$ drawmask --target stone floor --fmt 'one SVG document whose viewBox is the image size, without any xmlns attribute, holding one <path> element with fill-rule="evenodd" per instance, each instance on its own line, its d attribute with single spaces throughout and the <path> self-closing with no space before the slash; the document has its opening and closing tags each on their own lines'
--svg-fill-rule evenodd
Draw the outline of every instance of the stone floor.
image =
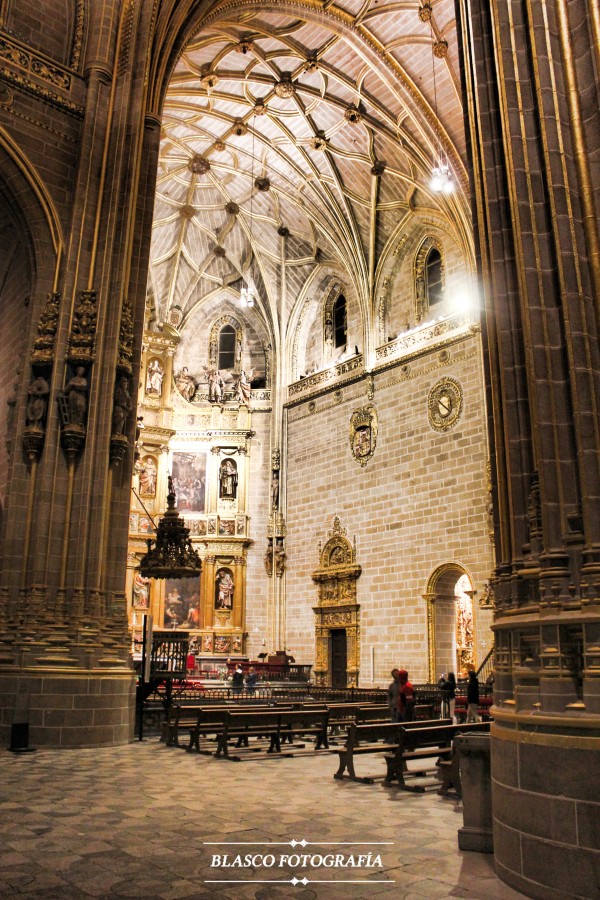
<svg viewBox="0 0 600 900">
<path fill-rule="evenodd" d="M 510 900 L 522 897 L 496 879 L 491 856 L 457 850 L 457 829 L 463 822 L 460 802 L 431 792 L 413 794 L 386 787 L 379 781 L 372 785 L 333 780 L 336 758 L 328 754 L 289 759 L 254 759 L 238 763 L 190 754 L 149 739 L 116 749 L 44 751 L 19 755 L 3 752 L 0 770 L 0 896 L 74 900 L 85 898 L 218 898 L 274 900 L 281 897 L 356 900 L 374 897 L 412 900 L 461 897 L 482 900 Z M 310 857 L 341 854 L 344 859 L 370 854 L 372 863 L 379 854 L 382 865 L 335 868 L 280 860 L 296 853 Z M 213 866 L 213 856 L 261 856 L 251 868 Z M 358 762 L 363 773 L 381 774 L 382 761 L 371 755 Z M 307 840 L 305 848 L 290 842 Z"/>
</svg>

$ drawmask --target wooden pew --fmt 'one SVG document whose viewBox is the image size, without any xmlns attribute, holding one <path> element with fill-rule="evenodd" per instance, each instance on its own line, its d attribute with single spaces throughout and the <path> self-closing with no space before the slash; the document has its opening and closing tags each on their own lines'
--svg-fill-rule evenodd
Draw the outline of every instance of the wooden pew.
<svg viewBox="0 0 600 900">
<path fill-rule="evenodd" d="M 357 777 L 354 767 L 354 756 L 372 753 L 389 753 L 400 754 L 403 732 L 441 724 L 450 724 L 450 719 L 442 720 L 436 719 L 401 723 L 381 722 L 375 722 L 362 724 L 355 722 L 350 724 L 348 728 L 345 746 L 334 751 L 339 754 L 339 765 L 338 770 L 333 776 L 338 779 L 343 779 L 345 770 L 352 780 L 370 784 L 374 783 L 374 777 Z"/>
<path fill-rule="evenodd" d="M 281 740 L 291 743 L 295 735 L 315 735 L 315 749 L 328 749 L 328 730 L 329 712 L 327 708 L 317 709 L 308 709 L 285 711 L 280 712 L 279 729 L 279 748 L 281 752 Z"/>
<path fill-rule="evenodd" d="M 430 724 L 426 727 L 408 728 L 408 723 L 404 723 L 398 747 L 385 755 L 387 770 L 384 781 L 387 785 L 397 781 L 398 787 L 404 790 L 422 793 L 426 789 L 422 786 L 408 786 L 405 781 L 408 760 L 438 759 L 438 764 L 451 761 L 453 752 L 452 742 L 457 733 L 483 732 L 490 731 L 490 722 L 485 723 L 457 724 Z"/>
<path fill-rule="evenodd" d="M 264 737 L 269 739 L 268 754 L 282 753 L 282 740 L 293 734 L 315 735 L 315 748 L 328 747 L 327 740 L 328 712 L 325 708 L 308 709 L 298 710 L 281 710 L 246 712 L 229 711 L 225 717 L 222 728 L 217 734 L 217 744 L 216 757 L 224 757 L 233 761 L 240 761 L 242 756 L 229 754 L 230 742 L 236 740 L 239 748 L 242 739 L 247 745 L 250 737 Z"/>
</svg>

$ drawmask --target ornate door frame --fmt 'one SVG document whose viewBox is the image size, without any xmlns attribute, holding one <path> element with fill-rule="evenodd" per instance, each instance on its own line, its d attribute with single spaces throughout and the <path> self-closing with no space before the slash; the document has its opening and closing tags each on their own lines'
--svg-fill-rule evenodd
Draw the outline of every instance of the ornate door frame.
<svg viewBox="0 0 600 900">
<path fill-rule="evenodd" d="M 347 640 L 347 686 L 358 686 L 360 663 L 360 605 L 356 603 L 357 580 L 363 570 L 356 562 L 356 541 L 353 545 L 346 535 L 346 529 L 342 528 L 339 517 L 335 516 L 332 530 L 328 532 L 328 539 L 322 548 L 319 542 L 319 566 L 311 575 L 318 587 L 318 602 L 313 609 L 315 613 L 315 640 L 316 648 L 314 672 L 317 684 L 326 685 L 330 677 L 330 635 L 332 630 L 342 628 L 346 630 Z"/>
</svg>

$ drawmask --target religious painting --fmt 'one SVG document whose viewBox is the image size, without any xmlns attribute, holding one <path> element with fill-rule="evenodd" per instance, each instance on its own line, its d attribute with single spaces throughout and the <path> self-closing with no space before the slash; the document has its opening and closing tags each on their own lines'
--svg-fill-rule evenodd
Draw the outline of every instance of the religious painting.
<svg viewBox="0 0 600 900">
<path fill-rule="evenodd" d="M 194 519 L 186 520 L 186 527 L 188 527 L 192 536 L 201 536 L 206 535 L 207 525 L 206 520 Z"/>
<path fill-rule="evenodd" d="M 243 536 L 245 533 L 245 517 L 237 517 L 236 524 L 236 534 L 239 536 Z"/>
<path fill-rule="evenodd" d="M 138 520 L 139 518 L 137 513 L 131 513 L 129 517 L 129 529 L 130 533 L 138 533 Z"/>
<path fill-rule="evenodd" d="M 180 579 L 167 579 L 165 583 L 165 598 L 164 627 L 176 629 L 194 629 L 199 627 L 199 577 Z"/>
<path fill-rule="evenodd" d="M 215 635 L 215 639 L 214 650 L 215 653 L 231 653 L 231 637 L 228 635 Z"/>
<path fill-rule="evenodd" d="M 149 609 L 149 601 L 150 579 L 142 576 L 138 569 L 135 573 L 132 588 L 132 606 L 137 609 Z"/>
<path fill-rule="evenodd" d="M 153 527 L 152 522 L 149 517 L 144 515 L 140 515 L 139 519 L 138 528 L 138 533 L 146 534 L 153 533 Z"/>
<path fill-rule="evenodd" d="M 378 426 L 376 409 L 370 404 L 369 406 L 353 411 L 350 421 L 350 444 L 353 457 L 363 468 L 375 452 Z"/>
<path fill-rule="evenodd" d="M 232 641 L 232 652 L 237 653 L 241 653 L 242 649 L 242 643 L 241 636 L 237 635 L 234 635 Z"/>
<path fill-rule="evenodd" d="M 219 519 L 219 535 L 235 535 L 235 520 L 225 520 Z"/>
<path fill-rule="evenodd" d="M 202 638 L 202 651 L 205 653 L 213 653 L 213 634 L 204 634 Z"/>
<path fill-rule="evenodd" d="M 150 498 L 154 498 L 156 494 L 157 468 L 157 461 L 155 457 L 148 455 L 141 460 L 141 465 L 139 477 L 140 496 Z"/>
<path fill-rule="evenodd" d="M 220 610 L 231 610 L 233 606 L 234 584 L 232 570 L 226 567 L 222 567 L 216 572 L 215 585 L 215 609 Z"/>
<path fill-rule="evenodd" d="M 172 459 L 172 473 L 173 483 L 177 499 L 177 505 L 180 512 L 205 512 L 206 476 L 206 453 L 196 453 L 174 452 Z"/>
<path fill-rule="evenodd" d="M 217 532 L 217 522 L 216 517 L 209 517 L 208 522 L 207 534 L 211 535 L 215 535 Z"/>
</svg>

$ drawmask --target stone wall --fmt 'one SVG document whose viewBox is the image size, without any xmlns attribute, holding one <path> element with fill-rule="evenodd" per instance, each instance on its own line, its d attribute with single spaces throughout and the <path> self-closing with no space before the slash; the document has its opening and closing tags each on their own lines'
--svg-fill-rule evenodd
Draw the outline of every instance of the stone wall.
<svg viewBox="0 0 600 900">
<path fill-rule="evenodd" d="M 374 683 L 385 684 L 392 665 L 405 665 L 416 682 L 427 679 L 427 641 L 425 592 L 431 575 L 440 566 L 454 561 L 466 570 L 480 596 L 493 564 L 485 502 L 487 449 L 479 335 L 471 335 L 451 347 L 447 361 L 437 352 L 424 353 L 408 365 L 398 365 L 376 374 L 374 400 L 379 420 L 376 453 L 363 468 L 351 457 L 349 420 L 354 409 L 368 405 L 366 378 L 319 396 L 313 413 L 308 400 L 289 409 L 287 488 L 287 644 L 298 662 L 314 661 L 314 607 L 318 593 L 310 575 L 318 565 L 318 544 L 325 541 L 337 513 L 351 540 L 356 536 L 358 564 L 363 568 L 358 583 L 361 630 L 361 685 L 371 681 L 371 651 L 374 647 Z M 434 431 L 428 420 L 428 394 L 431 387 L 446 375 L 457 379 L 463 390 L 463 408 L 458 422 L 448 433 Z M 477 661 L 481 662 L 491 646 L 490 613 L 476 609 Z"/>
</svg>

